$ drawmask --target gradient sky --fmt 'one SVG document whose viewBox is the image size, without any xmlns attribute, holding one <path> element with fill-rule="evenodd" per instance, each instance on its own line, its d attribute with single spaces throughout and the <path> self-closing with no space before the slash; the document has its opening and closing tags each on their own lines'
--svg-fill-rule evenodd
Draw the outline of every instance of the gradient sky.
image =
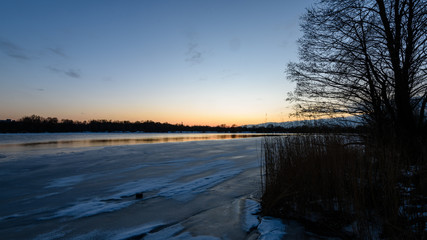
<svg viewBox="0 0 427 240">
<path fill-rule="evenodd" d="M 286 93 L 293 90 L 294 85 L 286 80 L 286 64 L 297 59 L 297 40 L 301 35 L 299 28 L 299 18 L 314 0 L 243 1 L 217 0 L 172 0 L 168 1 L 158 0 L 91 1 L 87 0 L 0 0 L 0 119 L 18 119 L 32 114 L 77 120 L 103 119 L 139 121 L 149 120 L 190 125 L 248 124 L 269 121 L 289 121 L 290 104 L 285 101 Z"/>
</svg>

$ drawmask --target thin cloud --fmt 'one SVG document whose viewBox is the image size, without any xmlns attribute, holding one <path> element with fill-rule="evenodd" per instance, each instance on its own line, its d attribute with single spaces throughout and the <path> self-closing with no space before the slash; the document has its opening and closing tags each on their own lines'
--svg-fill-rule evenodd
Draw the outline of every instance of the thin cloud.
<svg viewBox="0 0 427 240">
<path fill-rule="evenodd" d="M 57 68 L 50 66 L 46 67 L 53 72 L 58 73 L 60 73 L 64 71 Z"/>
<path fill-rule="evenodd" d="M 21 60 L 28 60 L 30 59 L 22 48 L 11 42 L 6 40 L 0 39 L 0 50 L 9 57 Z"/>
<path fill-rule="evenodd" d="M 68 69 L 70 70 L 63 72 L 68 76 L 74 78 L 79 78 L 81 77 L 80 73 L 77 73 L 79 72 L 73 69 Z"/>
<path fill-rule="evenodd" d="M 64 58 L 68 57 L 67 56 L 62 48 L 57 47 L 55 48 L 47 48 L 50 52 L 54 53 L 54 54 Z"/>
<path fill-rule="evenodd" d="M 55 73 L 65 74 L 66 76 L 74 78 L 81 78 L 81 75 L 78 70 L 73 69 L 65 70 L 50 66 L 46 67 L 51 71 Z"/>
<path fill-rule="evenodd" d="M 198 49 L 198 44 L 196 43 L 189 43 L 188 46 L 186 54 L 186 59 L 184 60 L 193 64 L 197 64 L 201 63 L 204 59 L 202 52 L 201 53 Z"/>
</svg>

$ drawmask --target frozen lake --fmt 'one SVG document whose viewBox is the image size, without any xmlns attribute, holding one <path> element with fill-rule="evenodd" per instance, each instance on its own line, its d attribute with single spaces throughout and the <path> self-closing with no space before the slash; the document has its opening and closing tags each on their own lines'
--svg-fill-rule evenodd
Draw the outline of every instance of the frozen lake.
<svg viewBox="0 0 427 240">
<path fill-rule="evenodd" d="M 285 228 L 278 220 L 256 216 L 259 206 L 256 200 L 260 197 L 260 151 L 261 137 L 248 134 L 131 134 L 124 133 L 110 134 L 79 133 L 81 134 L 0 134 L 0 236 L 5 239 L 258 239 L 273 239 L 283 236 Z M 135 194 L 143 192 L 143 199 L 136 199 Z"/>
</svg>

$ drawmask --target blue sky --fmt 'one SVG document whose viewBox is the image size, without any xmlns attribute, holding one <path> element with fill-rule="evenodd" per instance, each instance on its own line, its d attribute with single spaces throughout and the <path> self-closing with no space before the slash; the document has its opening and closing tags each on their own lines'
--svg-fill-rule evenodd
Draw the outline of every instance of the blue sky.
<svg viewBox="0 0 427 240">
<path fill-rule="evenodd" d="M 139 121 L 148 120 L 173 123 L 219 125 L 260 123 L 266 121 L 288 121 L 291 107 L 285 100 L 287 92 L 293 90 L 293 84 L 286 80 L 286 64 L 297 59 L 297 40 L 301 35 L 299 28 L 299 18 L 314 0 L 250 1 L 176 1 L 142 1 L 126 0 L 122 1 L 36 0 L 1 0 L 0 5 L 0 119 L 10 118 L 14 119 L 33 114 L 78 120 L 102 119 Z"/>
</svg>

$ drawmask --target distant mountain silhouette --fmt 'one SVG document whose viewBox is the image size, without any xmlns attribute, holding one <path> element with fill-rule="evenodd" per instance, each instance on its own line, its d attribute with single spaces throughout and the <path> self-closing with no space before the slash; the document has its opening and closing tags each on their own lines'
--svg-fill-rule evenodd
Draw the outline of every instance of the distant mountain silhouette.
<svg viewBox="0 0 427 240">
<path fill-rule="evenodd" d="M 327 127 L 331 128 L 336 127 L 341 127 L 354 128 L 362 125 L 364 123 L 360 117 L 352 116 L 351 117 L 335 118 L 330 118 L 311 120 L 287 121 L 289 122 L 270 122 L 258 124 L 246 125 L 241 126 L 251 129 L 252 128 L 286 128 L 284 129 L 294 128 L 311 127 L 309 128 L 320 127 Z"/>
</svg>

